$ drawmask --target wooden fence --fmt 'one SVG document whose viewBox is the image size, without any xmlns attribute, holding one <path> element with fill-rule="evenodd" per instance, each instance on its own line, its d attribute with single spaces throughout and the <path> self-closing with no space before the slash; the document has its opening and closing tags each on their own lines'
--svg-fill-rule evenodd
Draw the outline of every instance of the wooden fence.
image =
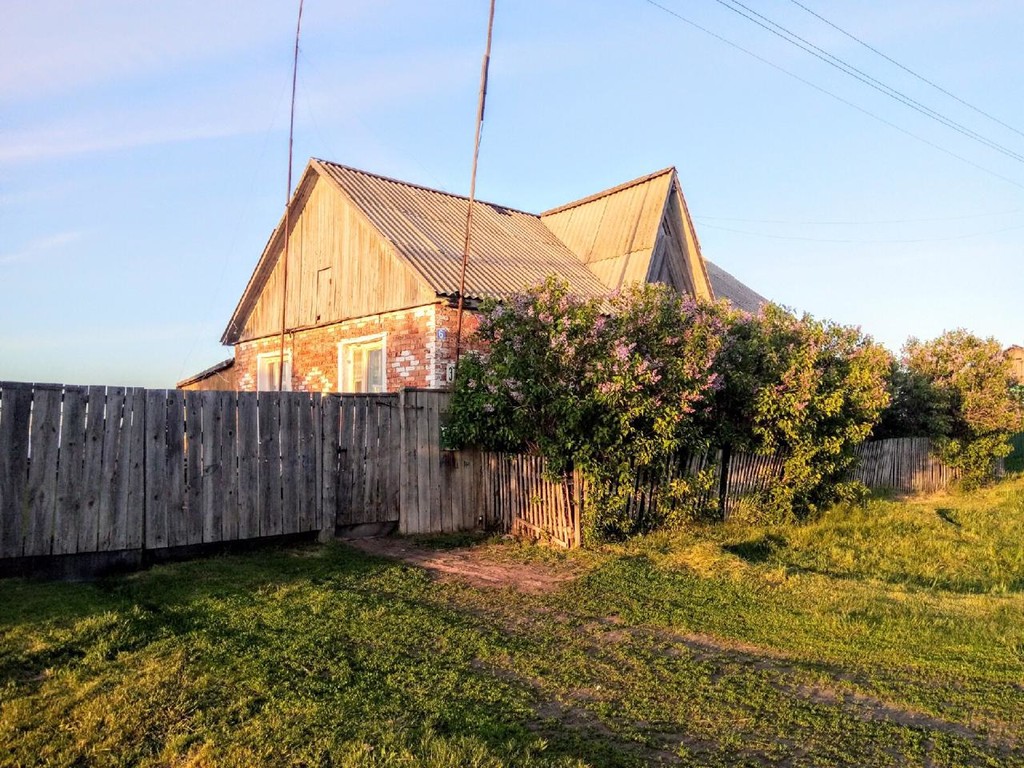
<svg viewBox="0 0 1024 768">
<path fill-rule="evenodd" d="M 397 394 L 329 395 L 298 393 L 248 393 L 0 383 L 0 559 L 111 552 L 153 550 L 321 531 L 363 524 L 393 523 L 404 534 L 444 533 L 476 529 L 509 531 L 573 548 L 580 543 L 579 511 L 585 490 L 581 477 L 575 477 L 571 488 L 546 479 L 542 458 L 442 449 L 448 392 L 410 389 Z M 906 439 L 870 442 L 860 448 L 861 461 L 853 476 L 872 488 L 887 487 L 906 492 L 930 492 L 947 486 L 957 474 L 931 456 L 928 440 Z M 773 457 L 732 455 L 723 479 L 721 455 L 676 458 L 669 471 L 679 477 L 712 470 L 721 513 L 727 517 L 748 499 L 764 492 L 781 476 L 781 462 Z M 630 497 L 628 514 L 639 517 L 655 514 L 662 503 L 656 485 L 638 474 Z"/>
<path fill-rule="evenodd" d="M 161 549 L 317 531 L 325 526 L 324 508 L 331 508 L 339 474 L 336 450 L 324 450 L 323 436 L 336 437 L 337 429 L 325 429 L 325 412 L 320 395 L 303 394 L 199 392 L 0 383 L 0 558 Z"/>
<path fill-rule="evenodd" d="M 853 474 L 853 479 L 858 480 L 873 489 L 891 489 L 906 493 L 929 493 L 945 489 L 957 479 L 960 473 L 933 456 L 931 450 L 931 441 L 927 438 L 897 438 L 864 443 L 858 450 L 861 461 Z"/>
<path fill-rule="evenodd" d="M 409 390 L 397 394 L 347 395 L 161 390 L 0 382 L 0 560 L 98 553 L 164 551 L 175 548 L 313 532 L 331 532 L 357 525 L 391 523 L 407 534 L 444 533 L 481 528 L 532 531 L 569 547 L 579 544 L 579 532 L 559 484 L 544 480 L 541 459 L 441 449 L 441 436 L 449 395 L 443 391 Z"/>
</svg>

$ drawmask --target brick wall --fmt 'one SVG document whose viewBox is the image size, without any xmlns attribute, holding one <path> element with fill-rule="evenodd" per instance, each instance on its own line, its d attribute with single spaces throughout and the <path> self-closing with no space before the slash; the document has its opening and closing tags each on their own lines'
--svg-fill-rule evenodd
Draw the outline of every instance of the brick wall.
<svg viewBox="0 0 1024 768">
<path fill-rule="evenodd" d="M 437 386 L 444 381 L 435 377 L 439 365 L 444 365 L 436 360 L 436 304 L 362 318 L 327 326 L 288 333 L 285 338 L 286 359 L 291 353 L 292 365 L 291 383 L 293 391 L 338 391 L 338 343 L 385 333 L 385 371 L 388 391 L 395 391 L 405 386 L 424 387 Z M 263 353 L 278 353 L 280 346 L 279 336 L 239 343 L 235 348 L 238 390 L 255 391 L 257 383 L 257 356 Z"/>
<path fill-rule="evenodd" d="M 338 392 L 338 343 L 385 333 L 386 381 L 387 391 L 396 391 L 404 387 L 446 387 L 447 365 L 454 362 L 457 321 L 457 310 L 442 303 L 362 318 L 322 327 L 288 333 L 285 337 L 285 359 L 291 353 L 292 365 L 291 385 L 294 391 Z M 277 354 L 280 348 L 279 336 L 239 343 L 235 348 L 236 386 L 241 391 L 254 391 L 257 386 L 257 356 L 264 353 Z M 478 316 L 466 311 L 463 324 L 464 351 L 475 347 L 468 339 L 478 326 Z"/>
<path fill-rule="evenodd" d="M 457 309 L 446 305 L 438 305 L 436 312 L 436 348 L 434 374 L 436 382 L 435 386 L 442 387 L 446 386 L 447 366 L 455 361 L 456 334 L 458 325 L 457 316 Z M 470 350 L 476 348 L 471 339 L 479 324 L 479 316 L 472 312 L 464 311 L 462 332 L 463 338 L 462 351 Z"/>
</svg>

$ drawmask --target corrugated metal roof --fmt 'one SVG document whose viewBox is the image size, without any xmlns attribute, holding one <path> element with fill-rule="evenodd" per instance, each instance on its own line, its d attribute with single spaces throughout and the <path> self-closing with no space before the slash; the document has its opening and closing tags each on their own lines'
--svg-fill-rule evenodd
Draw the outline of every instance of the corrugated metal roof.
<svg viewBox="0 0 1024 768">
<path fill-rule="evenodd" d="M 737 308 L 752 313 L 756 313 L 770 301 L 709 260 L 705 259 L 708 274 L 716 297 L 728 299 Z"/>
<path fill-rule="evenodd" d="M 458 294 L 464 240 L 464 231 L 468 199 L 318 159 L 315 164 L 366 214 L 372 224 L 442 297 Z M 471 299 L 500 298 L 540 283 L 553 272 L 565 279 L 575 293 L 585 296 L 603 296 L 608 292 L 600 280 L 544 225 L 539 216 L 477 200 L 474 204 L 470 256 L 466 274 L 466 297 Z"/>
</svg>

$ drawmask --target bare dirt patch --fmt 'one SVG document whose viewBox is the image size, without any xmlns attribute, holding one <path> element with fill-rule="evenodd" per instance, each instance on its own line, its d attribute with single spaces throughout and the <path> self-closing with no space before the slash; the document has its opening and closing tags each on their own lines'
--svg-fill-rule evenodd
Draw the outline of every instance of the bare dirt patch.
<svg viewBox="0 0 1024 768">
<path fill-rule="evenodd" d="M 570 566 L 560 567 L 539 563 L 502 562 L 489 557 L 485 551 L 474 548 L 465 548 L 446 550 L 433 550 L 417 546 L 405 540 L 393 538 L 367 538 L 345 541 L 348 545 L 372 555 L 396 559 L 424 569 L 440 580 L 460 581 L 476 587 L 497 588 L 513 588 L 526 593 L 536 594 L 550 592 L 555 590 L 578 575 Z"/>
</svg>

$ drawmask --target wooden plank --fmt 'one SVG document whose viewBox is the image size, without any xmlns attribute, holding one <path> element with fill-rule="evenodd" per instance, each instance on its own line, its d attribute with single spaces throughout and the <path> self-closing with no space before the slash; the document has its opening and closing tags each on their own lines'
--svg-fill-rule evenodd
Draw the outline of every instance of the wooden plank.
<svg viewBox="0 0 1024 768">
<path fill-rule="evenodd" d="M 185 461 L 184 428 L 184 393 L 180 390 L 168 390 L 167 395 L 166 428 L 167 441 L 164 452 L 164 468 L 167 478 L 166 492 L 167 508 L 167 538 L 165 546 L 182 546 L 188 543 L 186 528 L 184 467 Z"/>
<path fill-rule="evenodd" d="M 220 414 L 219 465 L 218 487 L 221 500 L 221 528 L 223 541 L 239 540 L 241 526 L 238 503 L 237 436 L 237 406 L 236 393 L 229 391 L 218 391 L 216 395 L 216 408 Z"/>
<path fill-rule="evenodd" d="M 124 412 L 126 389 L 119 387 L 108 387 L 106 393 L 106 408 L 105 412 L 99 506 L 97 513 L 98 531 L 97 551 L 110 551 L 123 549 L 126 536 L 125 528 L 123 471 L 119 461 L 122 445 L 129 437 L 129 424 L 125 422 Z"/>
<path fill-rule="evenodd" d="M 214 426 L 217 431 L 215 457 L 217 464 L 215 486 L 215 502 L 220 520 L 219 530 L 215 521 L 212 528 L 219 531 L 220 541 L 229 542 L 238 541 L 239 536 L 238 477 L 238 463 L 236 439 L 237 419 L 236 395 L 232 392 L 219 391 L 213 393 L 214 410 L 220 416 L 215 421 Z"/>
<path fill-rule="evenodd" d="M 337 520 L 338 525 L 345 525 L 352 522 L 355 504 L 354 500 L 356 451 L 354 447 L 354 427 L 356 403 L 356 398 L 349 396 L 343 396 L 340 409 L 341 415 L 341 423 L 339 445 L 340 480 L 339 491 L 339 510 Z"/>
<path fill-rule="evenodd" d="M 379 468 L 378 461 L 379 439 L 378 441 L 379 416 L 376 398 L 363 398 L 365 421 L 363 431 L 362 495 L 364 500 L 361 520 L 365 522 L 377 522 L 379 518 L 379 498 L 377 481 Z"/>
<path fill-rule="evenodd" d="M 85 432 L 83 446 L 83 467 L 81 501 L 76 552 L 80 553 L 97 552 L 99 545 L 98 521 L 101 488 L 103 477 L 103 447 L 106 398 L 105 388 L 100 386 L 89 386 L 86 391 L 87 398 Z"/>
<path fill-rule="evenodd" d="M 260 520 L 260 536 L 272 536 L 281 534 L 283 528 L 282 521 L 281 459 L 279 446 L 280 432 L 280 402 L 282 395 L 275 392 L 264 392 L 259 395 L 258 419 L 259 427 Z"/>
<path fill-rule="evenodd" d="M 370 402 L 365 396 L 358 396 L 353 399 L 354 406 L 353 415 L 353 446 L 352 451 L 353 489 L 351 515 L 351 520 L 354 524 L 372 521 L 371 499 L 368 490 L 368 432 L 370 428 Z"/>
<path fill-rule="evenodd" d="M 336 525 L 346 525 L 351 522 L 352 516 L 354 479 L 353 474 L 354 453 L 353 444 L 354 398 L 341 396 L 339 405 L 340 421 L 338 449 L 338 470 L 339 474 Z"/>
<path fill-rule="evenodd" d="M 439 399 L 436 393 L 422 393 L 427 395 L 429 433 L 427 442 L 430 477 L 429 493 L 430 515 L 430 532 L 437 532 L 446 530 L 442 516 L 440 461 L 440 416 Z M 450 532 L 450 515 L 448 527 Z"/>
<path fill-rule="evenodd" d="M 321 517 L 320 525 L 323 531 L 333 534 L 336 524 L 338 510 L 339 472 L 339 452 L 341 399 L 333 395 L 324 395 L 321 400 L 321 432 L 322 478 L 319 513 Z"/>
<path fill-rule="evenodd" d="M 286 393 L 281 395 L 281 425 L 280 436 L 282 476 L 282 533 L 290 534 L 297 532 L 297 494 L 299 481 L 298 440 L 298 409 L 302 393 Z"/>
<path fill-rule="evenodd" d="M 430 439 L 430 424 L 429 414 L 424 405 L 423 392 L 414 392 L 413 397 L 415 411 L 413 415 L 415 424 L 416 444 L 415 468 L 417 489 L 417 522 L 413 533 L 426 533 L 431 532 L 431 499 L 430 488 L 431 484 L 429 450 L 428 444 Z"/>
<path fill-rule="evenodd" d="M 65 391 L 61 425 L 61 443 L 58 470 L 57 493 L 53 550 L 53 554 L 73 554 L 77 552 L 79 529 L 82 511 L 86 428 L 85 421 L 88 398 L 87 387 L 67 387 Z"/>
<path fill-rule="evenodd" d="M 400 426 L 399 442 L 400 446 L 399 487 L 399 534 L 406 535 L 410 533 L 410 523 L 415 513 L 416 500 L 414 466 L 415 438 L 412 432 L 413 424 L 409 399 L 409 393 L 404 389 L 399 393 L 398 410 Z"/>
<path fill-rule="evenodd" d="M 204 540 L 203 466 L 203 405 L 208 402 L 205 391 L 188 391 L 184 393 L 185 403 L 186 429 L 186 541 L 190 544 L 198 544 Z"/>
<path fill-rule="evenodd" d="M 61 405 L 63 396 L 61 389 L 37 389 L 33 395 L 31 426 L 31 459 L 29 463 L 26 493 L 27 503 L 27 527 L 24 538 L 24 555 L 29 556 L 47 555 L 51 554 L 56 503 L 57 475 Z M 15 458 L 15 454 L 6 438 L 4 425 L 0 422 L 0 499 L 2 499 L 9 486 L 3 479 L 6 473 L 3 468 L 5 462 Z M 6 514 L 0 511 L 0 515 L 6 520 Z M 0 500 L 1 511 L 4 503 Z"/>
<path fill-rule="evenodd" d="M 3 384 L 0 390 L 0 462 L 0 558 L 21 556 L 24 551 L 24 533 L 26 527 L 23 520 L 27 498 L 29 459 L 29 441 L 33 393 L 31 388 Z"/>
<path fill-rule="evenodd" d="M 399 404 L 399 398 L 394 394 L 390 398 L 389 419 L 388 454 L 387 521 L 400 521 L 401 499 L 401 486 L 402 436 L 402 429 L 401 410 Z"/>
<path fill-rule="evenodd" d="M 140 549 L 145 543 L 147 498 L 146 473 L 147 402 L 145 389 L 139 388 L 129 388 L 126 392 L 124 422 L 128 430 L 128 440 L 122 443 L 119 454 L 119 488 L 123 490 L 123 503 L 125 526 L 124 549 Z"/>
<path fill-rule="evenodd" d="M 388 520 L 388 506 L 387 502 L 389 465 L 388 466 L 389 449 L 390 415 L 391 409 L 388 401 L 385 397 L 378 395 L 375 401 L 376 422 L 375 467 L 374 492 L 375 496 L 375 521 L 382 522 Z"/>
<path fill-rule="evenodd" d="M 238 461 L 237 478 L 238 535 L 241 540 L 260 537 L 260 509 L 259 494 L 261 486 L 259 451 L 259 427 L 257 405 L 257 394 L 253 392 L 238 392 L 237 397 L 237 425 L 236 440 Z"/>
<path fill-rule="evenodd" d="M 320 530 L 317 515 L 319 478 L 321 474 L 320 462 L 318 458 L 319 448 L 318 436 L 316 427 L 319 423 L 319 409 L 320 395 L 303 395 L 298 413 L 300 480 L 299 491 L 297 495 L 298 506 L 297 513 L 297 526 L 300 531 Z"/>
<path fill-rule="evenodd" d="M 455 468 L 455 457 L 453 451 L 439 450 L 439 484 L 440 488 L 439 495 L 441 526 L 443 532 L 449 533 L 455 530 L 453 523 L 453 500 L 451 491 L 454 484 Z"/>
</svg>

